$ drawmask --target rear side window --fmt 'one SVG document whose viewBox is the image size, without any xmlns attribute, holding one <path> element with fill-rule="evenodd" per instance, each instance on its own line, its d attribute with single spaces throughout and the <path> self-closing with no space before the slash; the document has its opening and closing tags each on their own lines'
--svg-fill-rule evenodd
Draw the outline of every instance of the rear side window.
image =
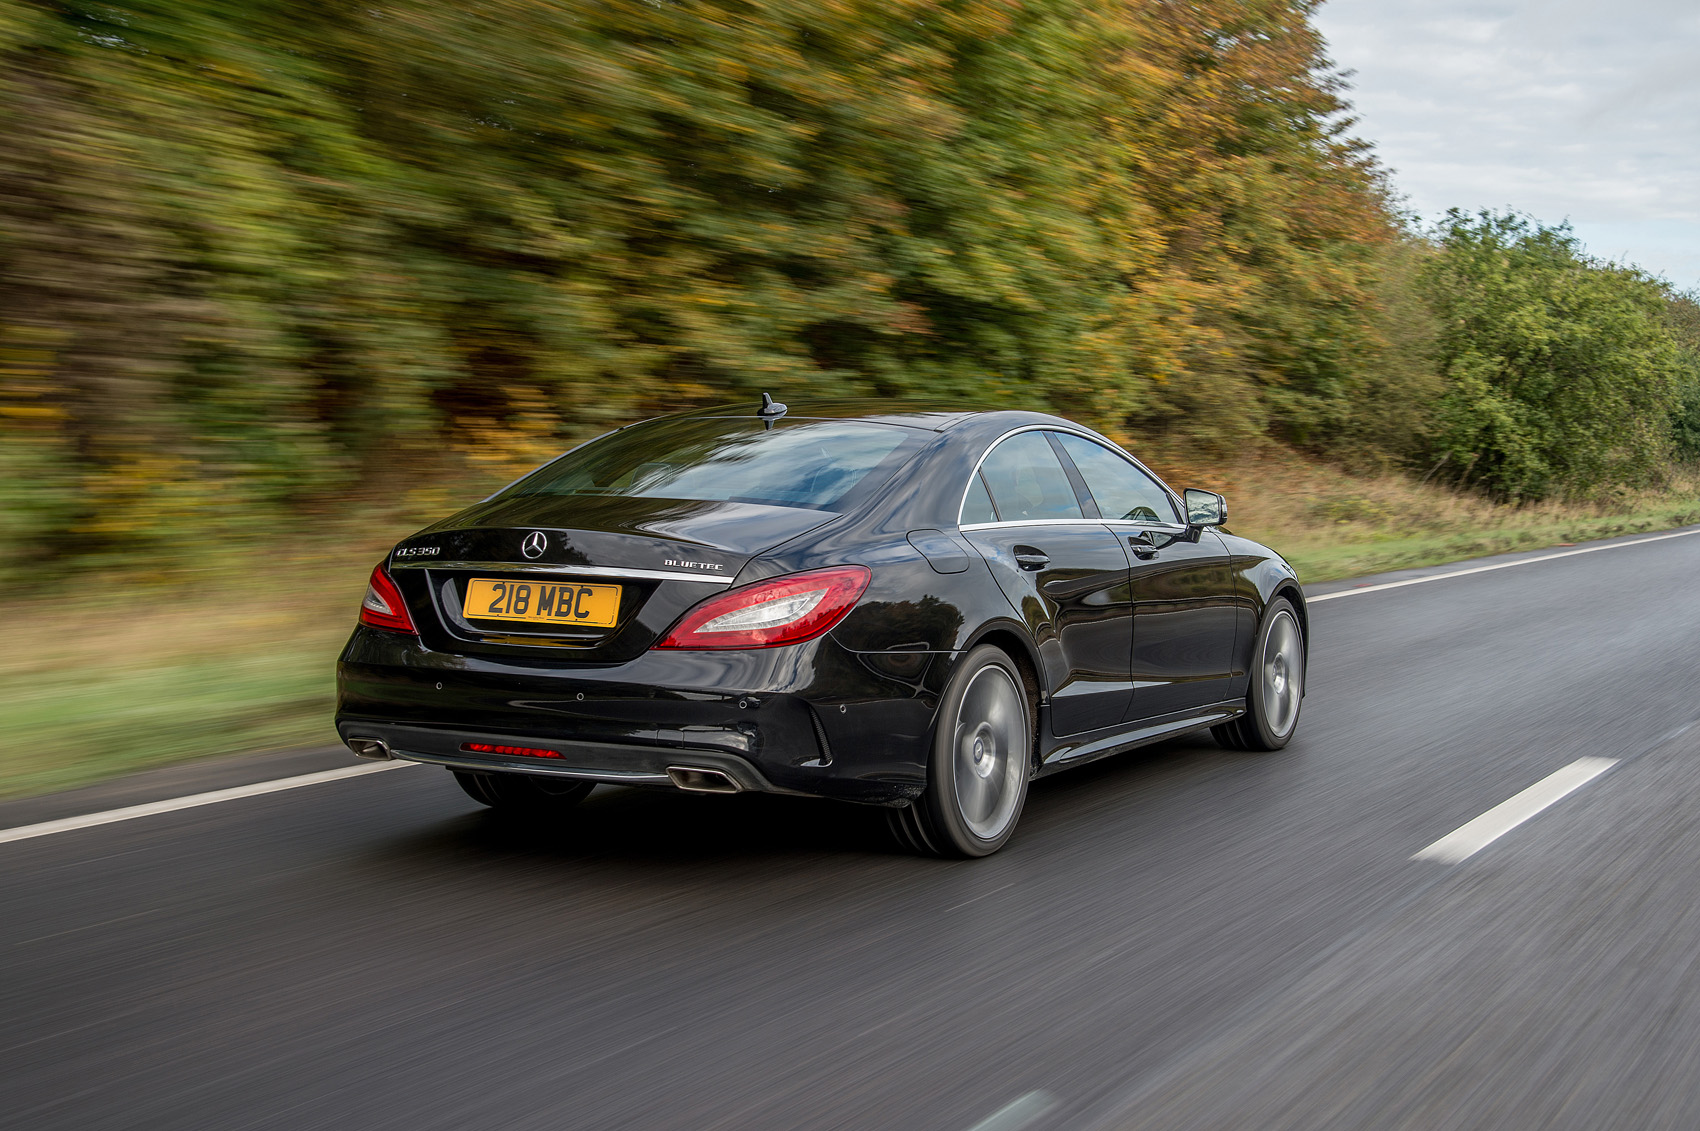
<svg viewBox="0 0 1700 1131">
<path fill-rule="evenodd" d="M 981 466 L 981 472 L 1001 521 L 1080 518 L 1084 516 L 1071 484 L 1056 454 L 1041 432 L 1020 433 L 1003 441 L 987 455 Z"/>
<path fill-rule="evenodd" d="M 639 424 L 601 438 L 574 451 L 510 486 L 495 498 L 589 495 L 742 502 L 830 511 L 844 510 L 879 487 L 921 444 L 926 433 L 896 425 L 844 420 L 780 420 L 770 429 L 762 421 L 746 418 L 673 418 Z"/>
<path fill-rule="evenodd" d="M 1057 438 L 1082 476 L 1104 519 L 1178 524 L 1179 518 L 1170 495 L 1154 479 L 1128 460 L 1100 444 L 1076 435 L 1059 433 Z"/>
</svg>

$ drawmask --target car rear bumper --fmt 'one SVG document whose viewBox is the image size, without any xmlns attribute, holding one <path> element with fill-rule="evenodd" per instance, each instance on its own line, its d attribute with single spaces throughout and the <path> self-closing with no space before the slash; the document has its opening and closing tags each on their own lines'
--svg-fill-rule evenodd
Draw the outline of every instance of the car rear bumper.
<svg viewBox="0 0 1700 1131">
<path fill-rule="evenodd" d="M 717 750 L 685 746 L 670 748 L 565 740 L 553 737 L 501 735 L 501 745 L 551 750 L 555 756 L 517 756 L 466 749 L 470 746 L 493 744 L 488 732 L 409 726 L 392 723 L 346 720 L 338 725 L 350 746 L 377 741 L 389 757 L 477 772 L 506 772 L 594 781 L 610 784 L 674 787 L 700 792 L 741 792 L 800 793 L 771 783 L 749 760 Z M 712 782 L 725 782 L 725 788 L 713 788 Z"/>
<path fill-rule="evenodd" d="M 878 804 L 914 799 L 924 787 L 932 720 L 937 704 L 928 657 L 905 654 L 895 677 L 892 660 L 846 651 L 827 638 L 785 648 L 731 652 L 651 652 L 624 665 L 569 667 L 545 659 L 528 665 L 433 652 L 409 637 L 362 628 L 352 636 L 339 664 L 337 728 L 342 739 L 380 741 L 394 757 L 484 772 L 511 772 L 570 777 L 616 784 L 681 787 L 680 770 L 718 774 L 739 790 L 820 796 Z M 462 749 L 477 744 L 540 748 L 560 756 L 512 756 Z"/>
</svg>

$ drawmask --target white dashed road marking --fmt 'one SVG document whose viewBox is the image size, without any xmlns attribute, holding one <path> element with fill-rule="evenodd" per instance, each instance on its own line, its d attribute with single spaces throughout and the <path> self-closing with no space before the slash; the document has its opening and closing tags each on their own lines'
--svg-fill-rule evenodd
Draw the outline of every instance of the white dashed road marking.
<svg viewBox="0 0 1700 1131">
<path fill-rule="evenodd" d="M 1584 757 L 1564 767 L 1491 809 L 1415 854 L 1412 859 L 1459 863 L 1603 773 L 1617 763 L 1617 759 Z"/>
<path fill-rule="evenodd" d="M 1056 1107 L 1056 1099 L 1044 1091 L 1033 1091 L 1022 1096 L 974 1125 L 969 1131 L 1020 1131 Z"/>
</svg>

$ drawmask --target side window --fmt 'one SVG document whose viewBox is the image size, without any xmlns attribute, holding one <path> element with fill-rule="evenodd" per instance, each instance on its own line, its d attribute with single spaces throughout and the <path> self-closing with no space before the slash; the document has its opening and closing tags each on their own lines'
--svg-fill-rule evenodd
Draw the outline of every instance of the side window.
<svg viewBox="0 0 1700 1131">
<path fill-rule="evenodd" d="M 1170 496 L 1155 480 L 1136 466 L 1106 447 L 1080 436 L 1058 433 L 1058 439 L 1086 483 L 1104 519 L 1178 524 L 1180 519 Z"/>
<path fill-rule="evenodd" d="M 960 519 L 960 524 L 989 523 L 997 521 L 997 515 L 983 480 L 977 472 L 970 483 L 962 508 Z"/>
<path fill-rule="evenodd" d="M 1085 517 L 1068 477 L 1054 451 L 1041 432 L 1020 433 L 1005 440 L 988 454 L 981 466 L 981 472 L 1002 521 L 1081 518 Z"/>
</svg>

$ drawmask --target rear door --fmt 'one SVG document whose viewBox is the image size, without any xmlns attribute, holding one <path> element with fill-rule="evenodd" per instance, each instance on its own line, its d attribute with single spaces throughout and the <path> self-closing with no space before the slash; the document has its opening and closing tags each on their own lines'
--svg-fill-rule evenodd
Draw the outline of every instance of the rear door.
<svg viewBox="0 0 1700 1131">
<path fill-rule="evenodd" d="M 1119 453 L 1086 437 L 1063 433 L 1057 440 L 1084 482 L 1105 523 L 1129 550 L 1133 622 L 1131 676 L 1133 689 L 1128 719 L 1146 720 L 1219 702 L 1229 696 L 1237 615 L 1230 558 L 1222 539 L 1212 530 L 1189 531 L 1171 495 L 1153 477 Z"/>
<path fill-rule="evenodd" d="M 1132 607 L 1127 588 L 1129 560 L 1119 536 L 1091 518 L 1045 431 L 1019 432 L 1000 441 L 986 456 L 971 483 L 961 529 L 991 565 L 994 576 L 1038 644 L 1051 696 L 1052 729 L 1056 735 L 1072 735 L 1121 723 L 1131 703 L 1130 660 Z"/>
</svg>

